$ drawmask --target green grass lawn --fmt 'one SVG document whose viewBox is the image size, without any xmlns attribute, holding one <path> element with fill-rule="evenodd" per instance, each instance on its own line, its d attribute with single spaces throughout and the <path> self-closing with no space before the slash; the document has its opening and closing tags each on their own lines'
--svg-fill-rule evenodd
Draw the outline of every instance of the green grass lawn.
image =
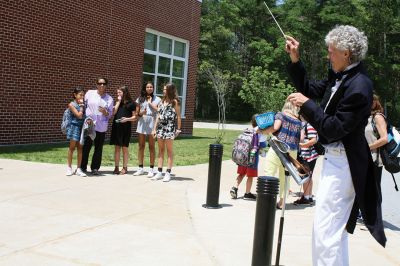
<svg viewBox="0 0 400 266">
<path fill-rule="evenodd" d="M 210 129 L 199 129 L 195 128 L 193 132 L 193 136 L 182 136 L 174 141 L 174 165 L 181 166 L 208 163 L 209 155 L 209 144 L 214 143 L 214 138 L 218 130 Z M 66 164 L 67 150 L 67 143 L 61 144 L 43 144 L 16 146 L 0 147 L 0 158 L 39 162 L 53 163 L 58 164 Z M 240 133 L 240 131 L 232 130 L 226 130 L 225 136 L 223 140 L 224 150 L 223 160 L 231 159 L 231 154 L 233 142 Z M 104 145 L 103 152 L 102 166 L 114 166 L 114 146 L 110 145 L 109 146 L 107 140 Z M 136 138 L 133 138 L 129 147 L 130 157 L 129 167 L 137 167 L 137 153 L 138 147 Z M 146 146 L 145 157 L 145 166 L 149 165 L 149 156 L 148 149 Z M 76 165 L 76 152 L 75 150 L 73 164 Z M 89 165 L 91 160 L 91 154 L 89 160 Z M 158 148 L 156 147 L 156 153 Z M 165 158 L 166 161 L 166 153 Z M 121 162 L 122 165 L 122 157 Z"/>
</svg>

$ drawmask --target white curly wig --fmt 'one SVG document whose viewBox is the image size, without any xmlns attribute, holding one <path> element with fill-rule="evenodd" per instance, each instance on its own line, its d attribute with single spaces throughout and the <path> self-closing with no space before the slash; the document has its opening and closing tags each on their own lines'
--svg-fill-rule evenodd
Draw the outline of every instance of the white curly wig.
<svg viewBox="0 0 400 266">
<path fill-rule="evenodd" d="M 366 55 L 368 48 L 368 40 L 365 34 L 356 28 L 352 26 L 346 25 L 339 25 L 334 28 L 326 35 L 325 40 L 326 45 L 332 45 L 338 49 L 343 51 L 348 50 L 350 51 L 350 59 L 351 63 L 355 63 L 360 61 L 364 59 Z"/>
</svg>

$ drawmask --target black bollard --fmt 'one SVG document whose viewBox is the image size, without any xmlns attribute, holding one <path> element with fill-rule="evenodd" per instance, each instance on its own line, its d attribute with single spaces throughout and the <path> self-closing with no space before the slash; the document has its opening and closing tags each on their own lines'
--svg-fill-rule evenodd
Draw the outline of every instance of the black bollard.
<svg viewBox="0 0 400 266">
<path fill-rule="evenodd" d="M 262 266 L 271 265 L 275 219 L 277 195 L 279 192 L 279 179 L 275 177 L 265 176 L 259 176 L 257 182 L 257 189 L 256 187 L 257 195 L 256 212 L 253 245 L 252 266 Z"/>
<path fill-rule="evenodd" d="M 210 144 L 209 151 L 209 167 L 208 174 L 207 195 L 206 204 L 203 205 L 203 207 L 208 208 L 222 208 L 219 204 L 219 197 L 220 183 L 221 169 L 223 150 L 223 144 Z"/>
</svg>

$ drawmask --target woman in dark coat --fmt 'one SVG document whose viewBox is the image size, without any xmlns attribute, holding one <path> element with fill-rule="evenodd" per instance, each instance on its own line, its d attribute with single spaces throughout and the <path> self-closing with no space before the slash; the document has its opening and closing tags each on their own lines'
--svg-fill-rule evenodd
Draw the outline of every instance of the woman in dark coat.
<svg viewBox="0 0 400 266">
<path fill-rule="evenodd" d="M 286 50 L 289 54 L 291 59 L 288 70 L 298 93 L 291 94 L 288 98 L 294 104 L 300 107 L 300 112 L 305 118 L 317 131 L 326 150 L 316 202 L 316 211 L 314 219 L 313 236 L 313 265 L 349 265 L 348 259 L 347 232 L 353 233 L 359 207 L 365 220 L 366 225 L 372 235 L 381 245 L 385 247 L 386 239 L 383 229 L 380 194 L 373 171 L 373 163 L 364 132 L 370 113 L 372 101 L 372 83 L 364 71 L 361 61 L 365 57 L 368 46 L 366 36 L 357 29 L 351 26 L 338 26 L 329 32 L 325 39 L 328 49 L 328 55 L 332 68 L 327 80 L 319 81 L 309 81 L 306 76 L 306 72 L 299 55 L 299 42 L 290 36 L 287 37 Z M 320 105 L 310 99 L 322 99 Z"/>
</svg>

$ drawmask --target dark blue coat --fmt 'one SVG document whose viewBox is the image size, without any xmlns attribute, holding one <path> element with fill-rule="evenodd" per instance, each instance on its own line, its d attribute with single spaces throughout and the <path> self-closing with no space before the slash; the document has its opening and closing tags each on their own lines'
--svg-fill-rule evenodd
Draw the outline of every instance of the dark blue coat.
<svg viewBox="0 0 400 266">
<path fill-rule="evenodd" d="M 362 63 L 351 69 L 333 96 L 325 112 L 324 111 L 330 96 L 331 88 L 335 83 L 334 75 L 328 75 L 328 80 L 318 81 L 309 81 L 306 76 L 306 72 L 302 62 L 288 64 L 288 71 L 297 91 L 312 99 L 322 100 L 319 106 L 314 100 L 309 100 L 304 103 L 300 110 L 301 115 L 317 130 L 320 140 L 324 145 L 341 140 L 345 148 L 356 195 L 354 205 L 346 227 L 348 233 L 353 233 L 356 224 L 358 208 L 360 209 L 366 226 L 375 239 L 384 247 L 387 240 L 384 233 L 382 218 L 380 186 L 377 185 L 377 179 L 373 173 L 373 162 L 370 150 L 365 137 L 365 130 L 371 111 L 373 91 L 373 85 L 363 69 Z"/>
</svg>

